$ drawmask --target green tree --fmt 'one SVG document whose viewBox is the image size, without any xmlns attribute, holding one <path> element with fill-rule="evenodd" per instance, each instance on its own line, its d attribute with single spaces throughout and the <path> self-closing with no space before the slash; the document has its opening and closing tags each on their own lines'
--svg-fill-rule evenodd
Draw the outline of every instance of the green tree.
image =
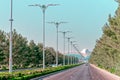
<svg viewBox="0 0 120 80">
<path fill-rule="evenodd" d="M 103 29 L 103 33 L 102 37 L 98 40 L 97 39 L 96 44 L 91 56 L 90 61 L 92 63 L 108 70 L 112 72 L 113 72 L 114 69 L 114 73 L 118 74 L 119 76 L 120 74 L 120 6 L 119 6 L 116 12 L 116 15 L 113 17 L 112 18 L 110 14 L 109 17 L 108 21 L 109 23 L 104 25 Z M 120 5 L 120 0 L 116 0 L 118 2 L 119 2 Z"/>
<path fill-rule="evenodd" d="M 23 37 L 22 35 L 17 33 L 16 30 L 13 30 L 13 40 L 12 38 L 13 46 L 13 56 L 12 54 L 13 58 L 13 65 L 19 65 L 21 67 L 25 66 L 23 64 L 25 63 L 26 59 L 25 55 L 29 53 L 28 52 L 27 48 L 28 50 L 27 46 L 28 48 L 27 42 L 28 44 L 27 38 Z"/>
<path fill-rule="evenodd" d="M 29 56 L 30 60 L 30 64 L 34 66 L 39 66 L 40 63 L 41 65 L 42 56 L 41 52 L 42 52 L 40 47 L 42 47 L 42 46 L 38 44 L 38 45 L 35 44 L 33 40 L 31 40 L 29 44 L 30 50 Z"/>
<path fill-rule="evenodd" d="M 3 62 L 5 58 L 5 53 L 4 55 L 6 43 L 6 36 L 5 32 L 1 31 L 0 32 L 0 64 L 1 64 L 5 63 Z"/>
<path fill-rule="evenodd" d="M 13 42 L 12 47 L 13 47 L 12 49 L 13 65 L 14 68 L 20 68 L 35 67 L 40 67 L 42 65 L 43 59 L 43 44 L 41 43 L 36 44 L 34 41 L 35 40 L 31 40 L 28 44 L 28 42 L 27 38 L 24 37 L 15 30 L 13 30 L 12 33 L 12 44 Z M 9 61 L 9 37 L 10 37 L 9 33 L 5 33 L 4 31 L 0 31 L 0 65 L 3 66 L 1 65 L 6 65 L 8 69 Z M 55 50 L 51 47 L 46 47 L 45 50 L 45 60 L 46 64 L 45 62 L 46 65 L 55 64 L 56 54 Z M 63 60 L 63 55 L 60 53 L 58 53 L 59 64 L 62 64 Z"/>
</svg>

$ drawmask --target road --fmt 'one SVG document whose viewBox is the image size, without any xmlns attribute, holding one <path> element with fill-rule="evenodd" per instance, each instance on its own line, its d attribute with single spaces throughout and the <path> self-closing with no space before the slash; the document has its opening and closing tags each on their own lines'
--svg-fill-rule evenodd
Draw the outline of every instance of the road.
<svg viewBox="0 0 120 80">
<path fill-rule="evenodd" d="M 91 79 L 90 74 L 88 68 L 89 70 L 88 65 L 87 67 L 84 63 L 84 65 L 82 65 L 78 67 L 71 69 L 68 70 L 57 74 L 55 75 L 50 76 L 43 79 L 44 80 L 90 80 Z"/>
<path fill-rule="evenodd" d="M 108 72 L 97 67 L 91 64 L 87 66 L 84 64 L 83 65 L 70 69 L 67 70 L 59 73 L 57 73 L 53 75 L 48 76 L 43 78 L 39 77 L 39 79 L 33 79 L 36 80 L 120 80 L 120 77 L 117 76 Z"/>
</svg>

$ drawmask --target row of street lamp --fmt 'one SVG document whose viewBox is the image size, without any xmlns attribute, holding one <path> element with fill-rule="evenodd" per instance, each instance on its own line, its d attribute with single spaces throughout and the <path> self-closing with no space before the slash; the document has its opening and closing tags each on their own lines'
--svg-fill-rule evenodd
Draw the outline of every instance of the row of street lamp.
<svg viewBox="0 0 120 80">
<path fill-rule="evenodd" d="M 69 33 L 71 31 L 61 31 L 59 32 L 63 33 L 63 55 L 64 53 L 63 58 L 63 65 L 65 65 L 65 43 L 66 33 Z"/>
<path fill-rule="evenodd" d="M 41 8 L 43 13 L 43 69 L 45 69 L 45 24 L 46 20 L 45 19 L 45 15 L 46 9 L 50 6 L 56 6 L 60 4 L 50 4 L 44 5 L 36 4 L 34 5 L 30 5 L 28 6 L 33 6 Z M 13 7 L 13 0 L 11 0 L 11 12 L 10 16 L 11 14 L 10 20 L 9 20 L 11 25 L 10 26 L 10 40 L 9 53 L 10 51 L 9 56 L 9 73 L 12 73 L 12 29 L 13 19 L 12 15 Z M 47 23 L 54 24 L 56 27 L 57 32 L 55 33 L 57 33 L 56 36 L 56 66 L 58 66 L 58 31 L 59 33 L 58 29 L 59 25 L 64 23 L 68 23 L 66 22 L 49 22 Z M 62 34 L 63 32 L 63 55 L 64 53 L 63 58 L 63 65 L 65 65 L 65 43 L 66 33 L 69 33 L 71 31 L 61 31 Z M 67 37 L 68 41 L 68 54 L 70 53 L 69 50 L 70 39 L 73 37 Z M 71 41 L 71 51 L 72 53 L 72 48 L 73 42 L 74 42 L 76 41 Z M 68 56 L 68 65 L 70 62 L 69 61 L 69 54 Z"/>
<path fill-rule="evenodd" d="M 56 34 L 57 32 L 56 39 L 56 66 L 58 66 L 58 34 L 59 30 L 58 29 L 60 24 L 63 24 L 67 22 L 49 22 L 47 23 L 54 24 L 56 27 Z"/>
</svg>

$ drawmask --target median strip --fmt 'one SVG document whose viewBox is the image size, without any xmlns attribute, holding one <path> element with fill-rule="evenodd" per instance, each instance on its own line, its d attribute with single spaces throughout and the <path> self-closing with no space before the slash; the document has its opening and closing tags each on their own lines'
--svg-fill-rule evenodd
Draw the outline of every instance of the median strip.
<svg viewBox="0 0 120 80">
<path fill-rule="evenodd" d="M 46 68 L 45 70 L 41 69 L 30 70 L 18 71 L 14 72 L 11 74 L 10 74 L 7 72 L 0 73 L 0 80 L 27 80 L 37 77 L 41 76 L 55 72 L 67 69 L 78 66 L 81 64 L 77 64 L 75 65 L 69 65 L 54 67 Z"/>
</svg>

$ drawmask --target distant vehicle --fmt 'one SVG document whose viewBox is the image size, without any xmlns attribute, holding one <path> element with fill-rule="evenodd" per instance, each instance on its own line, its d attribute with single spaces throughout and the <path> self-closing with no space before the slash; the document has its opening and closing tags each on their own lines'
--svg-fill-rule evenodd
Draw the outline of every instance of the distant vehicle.
<svg viewBox="0 0 120 80">
<path fill-rule="evenodd" d="M 85 63 L 85 64 L 87 67 L 89 63 Z"/>
</svg>

